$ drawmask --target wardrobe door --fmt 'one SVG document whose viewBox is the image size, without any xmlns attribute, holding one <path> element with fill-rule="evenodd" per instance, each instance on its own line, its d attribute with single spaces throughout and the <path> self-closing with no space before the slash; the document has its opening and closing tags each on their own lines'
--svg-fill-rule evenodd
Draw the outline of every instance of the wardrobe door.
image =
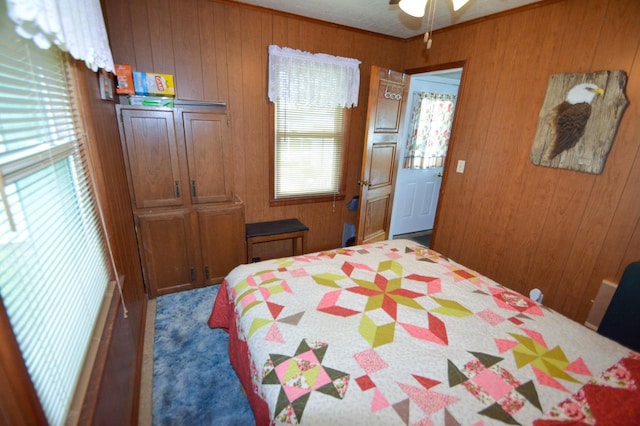
<svg viewBox="0 0 640 426">
<path fill-rule="evenodd" d="M 150 110 L 122 108 L 120 116 L 123 148 L 133 206 L 138 209 L 160 207 L 181 206 L 183 202 L 179 162 L 179 154 L 176 137 L 173 110 Z"/>
<path fill-rule="evenodd" d="M 202 254 L 202 265 L 204 277 L 204 285 L 220 283 L 229 272 L 238 265 L 245 263 L 246 253 L 244 209 L 244 205 L 239 203 L 220 207 L 212 207 L 197 210 L 200 245 Z"/>
<path fill-rule="evenodd" d="M 192 244 L 192 236 L 189 212 L 180 210 L 161 213 L 140 214 L 137 219 L 138 246 L 142 263 L 144 277 L 150 297 L 154 298 L 160 295 L 196 287 L 198 279 Z"/>
<path fill-rule="evenodd" d="M 182 120 L 187 156 L 191 202 L 195 204 L 233 202 L 232 159 L 230 141 L 228 135 L 228 124 L 226 111 L 211 111 L 195 112 L 183 111 Z"/>
</svg>

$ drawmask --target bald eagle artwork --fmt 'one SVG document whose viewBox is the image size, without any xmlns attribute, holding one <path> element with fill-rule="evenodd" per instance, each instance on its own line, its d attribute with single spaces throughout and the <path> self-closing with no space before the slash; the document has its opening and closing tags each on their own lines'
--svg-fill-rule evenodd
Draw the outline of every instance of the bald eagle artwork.
<svg viewBox="0 0 640 426">
<path fill-rule="evenodd" d="M 595 97 L 604 95 L 604 91 L 596 85 L 591 83 L 584 83 L 573 86 L 569 91 L 564 102 L 558 105 L 555 109 L 554 127 L 556 136 L 549 155 L 550 160 L 554 158 L 561 153 L 575 146 L 584 134 L 586 124 L 590 117 L 592 108 L 591 105 Z"/>
<path fill-rule="evenodd" d="M 533 164 L 547 167 L 565 169 L 588 173 L 601 174 L 614 141 L 618 126 L 628 103 L 625 93 L 627 75 L 623 70 L 615 71 L 600 71 L 589 73 L 572 73 L 554 74 L 550 76 L 544 101 L 538 117 L 538 124 L 531 149 L 530 159 Z"/>
</svg>

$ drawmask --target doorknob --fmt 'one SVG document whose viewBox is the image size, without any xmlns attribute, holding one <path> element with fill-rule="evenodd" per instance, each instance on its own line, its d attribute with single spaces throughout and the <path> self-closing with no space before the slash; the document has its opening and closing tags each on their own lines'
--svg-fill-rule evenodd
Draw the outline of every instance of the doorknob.
<svg viewBox="0 0 640 426">
<path fill-rule="evenodd" d="M 441 172 L 440 172 L 436 175 L 439 177 L 443 177 L 443 173 Z"/>
<path fill-rule="evenodd" d="M 358 180 L 358 182 L 357 182 L 359 186 L 365 186 L 369 187 L 371 183 L 368 181 L 362 181 Z"/>
</svg>

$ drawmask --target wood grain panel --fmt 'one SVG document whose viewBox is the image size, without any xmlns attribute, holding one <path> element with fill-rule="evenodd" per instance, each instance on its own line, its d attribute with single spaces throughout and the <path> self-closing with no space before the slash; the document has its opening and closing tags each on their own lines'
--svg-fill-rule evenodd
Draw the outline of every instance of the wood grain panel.
<svg viewBox="0 0 640 426">
<path fill-rule="evenodd" d="M 640 64 L 632 62 L 638 56 L 638 5 L 633 0 L 554 0 L 435 32 L 432 49 L 426 50 L 420 37 L 403 41 L 223 0 L 190 0 L 182 12 L 194 18 L 193 29 L 183 25 L 179 40 L 197 40 L 180 53 L 174 52 L 176 31 L 160 11 L 183 6 L 178 0 L 133 0 L 147 4 L 149 32 L 155 71 L 168 72 L 158 65 L 201 55 L 189 71 L 176 73 L 178 87 L 186 86 L 201 98 L 228 101 L 235 160 L 234 175 L 238 194 L 246 203 L 247 220 L 254 221 L 297 217 L 309 226 L 308 250 L 330 249 L 340 244 L 343 223 L 356 220 L 345 205 L 358 191 L 370 65 L 399 69 L 415 68 L 459 61 L 465 62 L 447 168 L 461 158 L 467 162 L 464 174 L 445 172 L 433 242 L 434 247 L 448 256 L 526 293 L 532 287 L 543 288 L 546 304 L 578 319 L 584 319 L 596 286 L 602 279 L 619 276 L 623 260 L 640 256 L 637 245 L 632 240 L 618 247 L 615 240 L 637 234 L 639 188 L 631 188 L 633 163 L 638 161 L 637 143 L 640 112 L 633 105 L 640 102 L 639 90 L 632 84 Z M 362 61 L 359 106 L 351 110 L 345 202 L 268 207 L 268 149 L 272 135 L 272 117 L 266 95 L 266 48 L 270 44 L 357 58 Z M 530 165 L 528 155 L 549 75 L 556 73 L 597 71 L 603 69 L 625 69 L 630 75 L 628 93 L 630 107 L 626 110 L 603 175 L 597 176 Z M 123 0 L 104 0 L 117 63 L 131 59 L 134 48 L 130 19 L 114 22 Z M 201 28 L 213 18 L 214 28 Z"/>
<path fill-rule="evenodd" d="M 197 112 L 183 111 L 182 115 L 191 192 L 191 203 L 203 203 L 233 201 L 232 187 L 233 189 L 232 148 L 228 134 L 228 127 L 226 110 L 217 112 L 205 111 Z"/>
<path fill-rule="evenodd" d="M 115 63 L 124 64 L 129 64 L 136 68 L 134 45 L 131 41 L 133 38 L 130 15 L 129 0 L 109 0 L 109 5 L 105 8 L 104 17 L 108 32 L 111 50 L 114 57 Z"/>
<path fill-rule="evenodd" d="M 214 5 L 214 22 L 213 22 L 215 33 L 215 53 L 217 60 L 216 76 L 218 92 L 217 91 L 217 96 L 211 99 L 228 103 L 229 98 L 228 89 L 229 84 L 228 79 L 229 70 L 227 62 L 226 24 L 225 13 L 225 9 L 224 5 L 216 3 Z"/>
<path fill-rule="evenodd" d="M 618 137 L 607 160 L 603 173 L 594 180 L 592 190 L 573 245 L 573 249 L 569 258 L 562 279 L 571 283 L 560 299 L 559 309 L 573 317 L 583 314 L 584 308 L 574 303 L 573 296 L 577 293 L 585 291 L 593 296 L 597 289 L 593 282 L 588 285 L 593 269 L 598 262 L 602 245 L 613 224 L 612 219 L 616 209 L 611 207 L 618 205 L 631 172 L 631 168 L 638 153 L 637 139 L 633 138 L 637 125 L 629 127 L 630 122 L 626 121 L 621 124 L 621 134 L 628 136 L 622 140 Z M 635 52 L 640 44 L 640 9 L 640 3 L 632 1 L 612 1 L 607 9 L 605 22 L 609 24 L 603 28 L 599 41 L 598 49 L 595 53 L 592 66 L 608 68 L 619 66 L 623 69 L 630 69 L 634 64 Z M 619 42 L 623 39 L 636 49 L 620 48 L 610 49 L 609 42 Z M 640 93 L 636 84 L 628 92 L 628 96 L 636 96 Z M 624 254 L 620 248 L 619 255 Z"/>
<path fill-rule="evenodd" d="M 380 198 L 369 200 L 366 213 L 367 217 L 366 221 L 367 225 L 365 229 L 364 228 L 363 240 L 374 242 L 383 239 L 388 229 L 386 229 L 387 215 L 389 213 L 390 201 L 390 195 L 387 194 Z"/>
<path fill-rule="evenodd" d="M 396 143 L 388 143 L 388 144 L 380 142 L 381 143 L 374 143 L 371 150 L 371 165 L 369 173 L 370 188 L 374 190 L 377 186 L 384 185 L 388 185 L 392 182 L 392 178 L 396 160 Z"/>
<path fill-rule="evenodd" d="M 477 220 L 471 225 L 466 216 L 449 212 L 464 212 L 475 211 L 478 207 L 476 193 L 482 179 L 480 172 L 487 173 L 480 168 L 484 161 L 485 145 L 488 129 L 484 126 L 477 127 L 479 122 L 488 123 L 491 117 L 493 99 L 489 94 L 497 92 L 499 85 L 495 76 L 499 73 L 505 53 L 505 39 L 507 35 L 505 26 L 490 20 L 486 25 L 476 29 L 469 28 L 458 35 L 452 32 L 445 32 L 442 37 L 467 37 L 475 42 L 469 46 L 469 59 L 466 63 L 456 109 L 455 128 L 456 133 L 452 133 L 451 150 L 447 158 L 448 165 L 454 164 L 459 159 L 466 160 L 465 174 L 445 173 L 442 195 L 453 194 L 441 198 L 436 226 L 436 237 L 432 244 L 437 249 L 442 245 L 441 250 L 475 268 L 480 266 L 476 259 L 464 253 L 463 248 L 469 244 L 467 237 L 467 229 L 486 235 L 490 230 L 485 225 L 479 230 Z M 441 62 L 450 62 L 452 58 L 463 59 L 454 55 L 448 56 L 446 49 L 449 40 L 438 38 L 437 49 Z M 483 49 L 483 46 L 494 46 L 480 57 L 470 56 L 478 49 Z M 418 48 L 419 44 L 413 42 L 412 49 Z M 412 62 L 412 68 L 421 64 Z M 490 240 L 482 244 L 491 244 Z"/>
<path fill-rule="evenodd" d="M 530 271 L 547 289 L 545 296 L 545 303 L 554 308 L 558 307 L 557 300 L 567 291 L 564 285 L 554 284 L 562 282 L 562 275 L 579 226 L 579 220 L 585 208 L 591 186 L 595 177 L 580 173 L 556 173 L 543 174 L 550 178 L 546 183 L 552 196 L 547 204 L 542 201 L 539 205 L 546 213 L 545 223 L 541 229 L 542 236 L 536 254 L 534 264 Z M 554 69 L 549 73 L 566 72 L 574 70 L 578 72 L 589 70 L 589 66 L 601 27 L 601 17 L 607 5 L 597 1 L 590 1 L 585 11 L 584 4 L 570 1 L 567 5 L 567 16 L 571 16 L 579 27 L 588 27 L 594 30 L 586 34 L 569 29 L 565 23 L 562 44 L 555 57 L 550 61 Z M 538 172 L 537 168 L 533 171 Z"/>
<path fill-rule="evenodd" d="M 195 259 L 189 243 L 191 234 L 189 213 L 181 212 L 157 213 L 138 216 L 138 228 L 140 235 L 140 254 L 143 258 L 143 264 L 148 266 L 144 271 L 145 281 L 154 283 L 152 297 L 176 291 L 177 287 L 191 288 L 196 280 Z"/>
<path fill-rule="evenodd" d="M 171 15 L 170 0 L 134 0 L 137 2 L 147 2 L 149 32 L 150 37 L 153 61 L 153 70 L 148 70 L 138 69 L 138 71 L 151 71 L 161 73 L 175 74 L 175 65 L 173 41 L 173 33 Z"/>
<path fill-rule="evenodd" d="M 245 263 L 246 255 L 245 226 L 244 209 L 242 203 L 223 207 L 200 209 L 196 211 L 199 230 L 198 234 L 202 251 L 202 265 L 205 285 L 222 282 L 225 276 L 238 264 Z M 242 240 L 232 244 L 228 243 L 239 235 L 243 236 Z M 223 247 L 221 251 L 221 242 Z"/>
<path fill-rule="evenodd" d="M 168 110 L 157 111 L 122 109 L 121 113 L 123 117 L 122 128 L 123 152 L 125 145 L 127 156 L 125 160 L 131 171 L 131 183 L 134 202 L 137 208 L 148 208 L 164 206 L 176 206 L 182 204 L 182 192 L 184 192 L 184 183 L 180 189 L 181 175 L 178 160 L 178 155 L 173 113 Z"/>
<path fill-rule="evenodd" d="M 198 0 L 182 0 L 178 3 L 174 2 L 170 4 L 173 46 L 176 86 L 176 97 L 186 100 L 204 100 L 202 57 L 200 46 L 200 34 Z"/>
<path fill-rule="evenodd" d="M 148 15 L 146 11 L 147 6 L 146 2 L 138 1 L 140 2 L 131 2 L 128 7 L 129 11 L 129 16 L 131 23 L 131 32 L 133 39 L 133 46 L 135 46 L 135 62 L 134 66 L 136 70 L 153 72 L 153 60 L 149 30 L 148 19 Z"/>
<path fill-rule="evenodd" d="M 136 237 L 132 224 L 131 203 L 127 193 L 128 189 L 114 105 L 100 99 L 95 75 L 82 63 L 76 63 L 77 74 L 80 80 L 81 93 L 87 138 L 97 190 L 104 216 L 118 274 L 124 277 L 123 288 L 123 298 L 128 310 L 128 317 L 124 316 L 117 300 L 109 315 L 84 402 L 79 424 L 131 424 L 137 421 L 143 341 L 146 312 L 146 298 L 137 251 Z"/>
<path fill-rule="evenodd" d="M 625 182 L 632 181 L 633 162 L 638 160 L 637 125 L 625 125 L 638 111 L 627 110 L 603 174 L 599 176 L 541 168 L 528 164 L 526 157 L 532 141 L 532 132 L 549 74 L 563 72 L 585 72 L 603 69 L 635 69 L 638 65 L 633 62 L 638 52 L 638 5 L 627 0 L 592 1 L 584 2 L 569 0 L 550 2 L 546 5 L 436 33 L 433 46 L 444 45 L 450 50 L 429 52 L 429 63 L 438 60 L 466 59 L 449 160 L 467 159 L 465 175 L 449 174 L 441 199 L 434 248 L 522 292 L 538 286 L 545 294 L 545 303 L 578 320 L 585 319 L 598 286 L 603 278 L 620 277 L 622 262 L 640 255 L 629 239 L 637 227 L 640 204 L 630 199 L 639 197 L 638 188 L 631 191 Z M 468 43 L 474 49 L 452 48 L 470 27 L 477 27 L 478 37 L 487 37 L 494 25 L 504 32 L 494 42 Z M 420 40 L 408 41 L 408 48 L 418 52 Z M 640 97 L 630 85 L 626 92 L 630 99 Z M 492 80 L 499 81 L 491 90 L 483 90 Z M 532 26 L 539 29 L 534 38 L 531 33 Z M 413 67 L 421 63 L 407 59 Z M 503 57 L 494 53 L 504 48 Z M 469 205 L 474 215 L 465 214 Z"/>
<path fill-rule="evenodd" d="M 217 40 L 216 15 L 215 4 L 206 0 L 198 0 L 198 24 L 200 39 L 201 60 L 202 66 L 203 94 L 203 100 L 212 101 L 221 100 L 219 88 L 220 83 L 225 83 L 218 81 L 218 62 L 221 57 L 223 61 L 226 52 L 217 53 L 217 47 L 218 45 Z"/>
<path fill-rule="evenodd" d="M 536 258 L 536 251 L 543 236 L 540 231 L 545 222 L 546 215 L 542 212 L 546 211 L 553 193 L 550 189 L 555 181 L 555 172 L 539 167 L 536 174 L 532 173 L 534 166 L 528 162 L 521 150 L 529 148 L 526 144 L 520 144 L 519 166 L 524 168 L 521 187 L 516 189 L 516 193 L 533 194 L 529 197 L 520 197 L 517 210 L 507 225 L 506 235 L 510 236 L 509 248 L 504 259 L 504 265 L 513 265 L 506 270 L 510 272 L 509 285 L 525 294 L 529 292 L 527 279 Z M 525 124 L 524 138 L 533 140 L 536 125 L 534 118 L 543 102 L 550 69 L 558 62 L 553 61 L 562 42 L 562 24 L 566 18 L 566 2 L 555 3 L 546 14 L 544 9 L 539 9 L 536 14 L 538 20 L 537 25 L 548 25 L 552 30 L 543 32 L 539 49 L 533 49 L 536 63 L 541 64 L 528 74 L 528 79 L 531 83 L 525 115 L 532 118 Z M 553 283 L 542 281 L 536 285 L 546 295 L 550 294 Z M 551 19 L 542 23 L 539 19 Z M 521 226 L 524 222 L 529 226 Z M 521 271 L 527 271 L 524 275 Z"/>
</svg>

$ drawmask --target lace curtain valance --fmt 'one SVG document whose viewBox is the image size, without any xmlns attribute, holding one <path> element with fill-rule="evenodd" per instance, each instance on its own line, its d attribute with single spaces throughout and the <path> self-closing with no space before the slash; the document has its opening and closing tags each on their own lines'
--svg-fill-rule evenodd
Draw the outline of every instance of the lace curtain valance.
<svg viewBox="0 0 640 426">
<path fill-rule="evenodd" d="M 323 54 L 316 54 L 274 45 L 269 45 L 269 76 L 268 95 L 270 101 L 282 100 L 301 105 L 348 107 L 357 106 L 360 80 L 359 69 L 360 60 Z"/>
<path fill-rule="evenodd" d="M 40 48 L 47 49 L 53 44 L 57 45 L 60 49 L 70 54 L 73 58 L 84 61 L 88 67 L 95 71 L 100 67 L 110 72 L 114 70 L 113 61 L 99 0 L 6 0 L 8 15 L 16 25 L 15 30 L 17 34 L 27 39 L 31 39 Z"/>
</svg>

